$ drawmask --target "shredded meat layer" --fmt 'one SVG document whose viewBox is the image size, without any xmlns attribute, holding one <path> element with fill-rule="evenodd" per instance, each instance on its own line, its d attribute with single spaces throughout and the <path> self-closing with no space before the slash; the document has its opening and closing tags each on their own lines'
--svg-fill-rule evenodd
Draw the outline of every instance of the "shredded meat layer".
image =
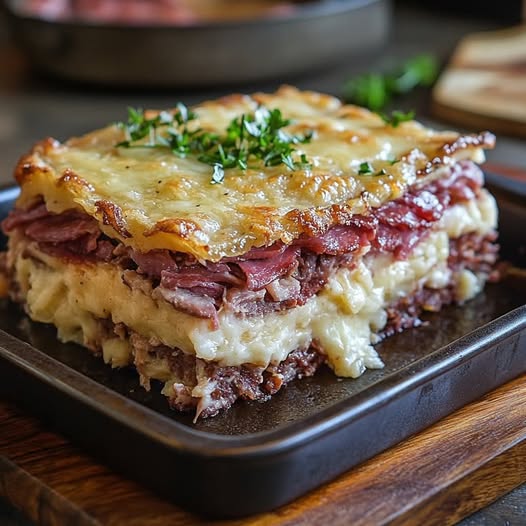
<svg viewBox="0 0 526 526">
<path fill-rule="evenodd" d="M 265 401 L 294 379 L 311 376 L 326 362 L 326 356 L 321 347 L 314 341 L 309 347 L 292 351 L 282 363 L 272 364 L 265 368 L 246 363 L 238 367 L 222 366 L 215 362 L 207 362 L 176 348 L 171 348 L 145 338 L 130 330 L 121 323 L 117 325 L 108 320 L 100 320 L 100 340 L 91 346 L 93 350 L 100 351 L 103 340 L 117 336 L 130 341 L 134 358 L 134 364 L 140 375 L 141 383 L 146 389 L 150 389 L 149 363 L 163 361 L 172 377 L 177 379 L 166 392 L 171 407 L 180 411 L 196 411 L 196 419 L 211 417 L 228 408 L 238 399 L 260 401 Z M 421 324 L 420 316 L 423 311 L 439 311 L 443 306 L 459 300 L 455 296 L 454 273 L 464 269 L 496 279 L 496 275 L 493 270 L 497 255 L 494 235 L 467 234 L 450 242 L 451 255 L 448 262 L 449 268 L 453 271 L 450 285 L 439 289 L 422 287 L 387 308 L 388 320 L 379 337 L 386 337 Z"/>
<path fill-rule="evenodd" d="M 483 275 L 486 281 L 497 281 L 500 276 L 496 265 L 499 247 L 495 242 L 497 237 L 497 233 L 492 233 L 485 236 L 475 233 L 470 233 L 455 239 L 451 239 L 449 243 L 449 249 L 448 268 L 454 272 L 458 272 L 464 269 L 469 270 L 478 275 Z M 448 286 L 437 289 L 423 287 L 416 291 L 413 295 L 402 298 L 396 303 L 387 308 L 388 321 L 381 334 L 383 338 L 420 325 L 421 321 L 419 317 L 422 311 L 437 312 L 444 306 L 459 301 L 456 295 L 454 282 Z"/>
</svg>

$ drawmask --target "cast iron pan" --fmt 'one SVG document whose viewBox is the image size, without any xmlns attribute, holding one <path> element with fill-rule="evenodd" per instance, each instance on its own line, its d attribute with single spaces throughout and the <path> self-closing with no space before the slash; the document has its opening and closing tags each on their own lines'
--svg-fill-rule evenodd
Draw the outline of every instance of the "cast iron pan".
<svg viewBox="0 0 526 526">
<path fill-rule="evenodd" d="M 38 69 L 71 80 L 122 87 L 177 87 L 233 85 L 268 79 L 284 80 L 302 72 L 314 70 L 380 47 L 385 42 L 389 28 L 390 12 L 388 0 L 323 0 L 300 3 L 290 14 L 237 22 L 225 22 L 184 25 L 141 25 L 105 24 L 74 20 L 48 20 L 25 14 L 20 8 L 21 0 L 6 0 L 7 13 L 13 37 Z"/>
<path fill-rule="evenodd" d="M 127 476 L 132 477 L 179 504 L 203 514 L 225 517 L 241 516 L 273 509 L 290 501 L 427 426 L 492 389 L 526 372 L 526 272 L 520 269 L 501 283 L 488 285 L 484 292 L 463 306 L 452 306 L 427 317 L 425 325 L 385 340 L 377 347 L 386 368 L 368 371 L 359 379 L 340 379 L 325 368 L 313 377 L 293 382 L 266 403 L 240 402 L 219 416 L 192 424 L 191 417 L 170 410 L 157 385 L 147 394 L 138 384 L 137 374 L 130 370 L 112 370 L 82 347 L 58 342 L 53 327 L 31 322 L 18 307 L 4 299 L 0 303 L 0 395 L 18 403 Z M 501 217 L 502 254 L 519 266 L 526 267 L 524 230 L 517 227 L 526 223 L 524 200 L 497 188 Z M 17 190 L 0 191 L 0 217 L 6 216 Z"/>
</svg>

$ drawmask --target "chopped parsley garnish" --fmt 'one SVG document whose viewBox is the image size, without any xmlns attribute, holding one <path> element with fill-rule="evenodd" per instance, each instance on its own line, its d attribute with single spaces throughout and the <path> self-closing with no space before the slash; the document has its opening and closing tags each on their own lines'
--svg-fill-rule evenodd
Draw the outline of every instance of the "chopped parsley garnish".
<svg viewBox="0 0 526 526">
<path fill-rule="evenodd" d="M 386 175 L 389 173 L 383 168 L 382 168 L 378 171 L 374 173 L 373 174 L 374 171 L 372 165 L 368 162 L 363 162 L 359 165 L 358 174 L 361 175 L 370 175 L 379 176 Z"/>
<path fill-rule="evenodd" d="M 130 108 L 128 112 L 128 122 L 117 124 L 125 131 L 126 139 L 115 146 L 133 148 L 154 148 L 167 149 L 179 157 L 194 155 L 199 161 L 210 165 L 213 169 L 211 179 L 211 184 L 220 184 L 224 182 L 225 170 L 231 168 L 246 170 L 252 162 L 262 161 L 265 166 L 275 166 L 283 163 L 289 170 L 309 168 L 310 164 L 305 154 L 295 155 L 295 145 L 309 142 L 313 136 L 311 132 L 301 135 L 291 135 L 282 130 L 292 122 L 288 119 L 284 119 L 279 109 L 268 109 L 261 106 L 252 114 L 244 114 L 232 120 L 227 127 L 224 135 L 208 132 L 198 127 L 192 127 L 189 123 L 196 119 L 196 114 L 179 102 L 176 112 L 162 112 L 149 119 L 143 111 Z"/>
<path fill-rule="evenodd" d="M 426 54 L 420 54 L 406 61 L 401 66 L 386 74 L 374 73 L 365 74 L 351 79 L 344 86 L 344 99 L 349 102 L 364 106 L 376 112 L 385 108 L 395 96 L 407 93 L 419 86 L 428 86 L 432 85 L 438 74 L 439 69 L 437 60 L 433 56 Z"/>
<path fill-rule="evenodd" d="M 394 110 L 390 115 L 380 114 L 385 123 L 393 127 L 397 127 L 400 123 L 412 120 L 415 116 L 415 112 L 412 110 L 408 112 L 403 112 L 399 110 Z"/>
<path fill-rule="evenodd" d="M 374 173 L 372 167 L 369 162 L 362 162 L 359 166 L 358 174 L 361 175 L 365 175 Z"/>
<path fill-rule="evenodd" d="M 344 92 L 343 96 L 346 101 L 357 105 L 366 107 L 373 111 L 378 111 L 385 107 L 389 100 L 389 90 L 386 76 L 374 73 L 368 73 L 349 80 L 344 86 Z"/>
</svg>

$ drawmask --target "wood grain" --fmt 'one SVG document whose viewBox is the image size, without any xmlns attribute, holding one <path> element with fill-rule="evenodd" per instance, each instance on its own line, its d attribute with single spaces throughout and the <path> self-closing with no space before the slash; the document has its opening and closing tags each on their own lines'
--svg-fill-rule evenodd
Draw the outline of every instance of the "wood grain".
<svg viewBox="0 0 526 526">
<path fill-rule="evenodd" d="M 432 92 L 432 112 L 437 118 L 475 129 L 490 129 L 497 132 L 526 137 L 526 70 L 524 66 L 526 59 L 526 24 L 512 28 L 495 31 L 489 31 L 468 35 L 462 39 L 442 73 Z"/>
<path fill-rule="evenodd" d="M 388 524 L 452 524 L 526 481 L 526 376 L 522 376 L 458 411 L 431 427 L 381 454 L 328 484 L 273 512 L 234 521 L 212 521 L 187 512 L 157 497 L 133 482 L 122 478 L 88 456 L 57 434 L 48 431 L 36 420 L 22 413 L 12 405 L 0 402 L 0 496 L 5 497 L 37 523 L 46 525 L 111 526 L 211 525 L 232 526 L 299 526 L 316 524 L 347 525 Z"/>
<path fill-rule="evenodd" d="M 504 177 L 512 179 L 523 182 L 526 182 L 526 168 L 524 168 L 513 166 L 488 161 L 483 164 L 484 170 L 500 175 Z"/>
</svg>

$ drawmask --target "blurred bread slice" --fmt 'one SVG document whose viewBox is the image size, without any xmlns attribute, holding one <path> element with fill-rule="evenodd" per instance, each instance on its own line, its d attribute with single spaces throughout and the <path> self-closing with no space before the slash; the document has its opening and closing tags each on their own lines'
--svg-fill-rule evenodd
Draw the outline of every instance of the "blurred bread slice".
<svg viewBox="0 0 526 526">
<path fill-rule="evenodd" d="M 487 128 L 505 133 L 526 136 L 526 24 L 509 29 L 473 34 L 462 40 L 434 87 L 432 95 L 432 110 L 435 116 L 466 127 Z"/>
</svg>

